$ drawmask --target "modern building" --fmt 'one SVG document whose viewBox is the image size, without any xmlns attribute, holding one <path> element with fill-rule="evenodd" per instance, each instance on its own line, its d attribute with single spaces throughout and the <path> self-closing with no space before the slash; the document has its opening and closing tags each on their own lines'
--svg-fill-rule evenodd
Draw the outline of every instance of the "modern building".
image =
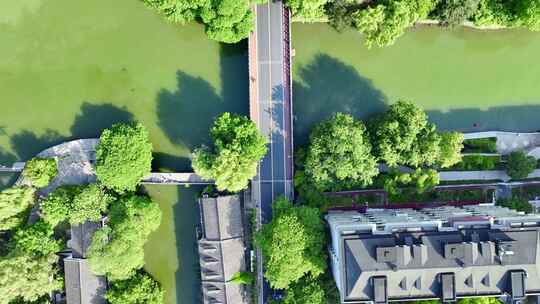
<svg viewBox="0 0 540 304">
<path fill-rule="evenodd" d="M 247 295 L 244 286 L 230 281 L 234 275 L 240 272 L 246 271 L 246 259 L 244 241 L 244 232 L 242 218 L 242 206 L 239 197 L 235 196 L 223 196 L 215 198 L 203 198 L 199 200 L 202 233 L 202 237 L 198 242 L 202 284 L 203 304 L 239 304 L 248 303 Z"/>
<path fill-rule="evenodd" d="M 68 242 L 68 246 L 71 250 L 71 254 L 63 260 L 65 277 L 66 304 L 106 304 L 105 295 L 107 287 L 107 282 L 105 276 L 98 276 L 93 274 L 86 259 L 88 249 L 91 243 L 92 237 L 95 231 L 101 227 L 101 223 L 97 222 L 86 222 L 76 226 L 70 226 L 71 238 Z"/>
<path fill-rule="evenodd" d="M 458 207 L 442 207 L 417 210 L 409 209 L 369 209 L 365 212 L 349 211 L 331 211 L 325 216 L 330 228 L 332 241 L 329 249 L 330 253 L 333 275 L 337 285 L 342 303 L 386 303 L 390 301 L 406 301 L 436 299 L 449 303 L 463 297 L 486 296 L 505 296 L 515 302 L 523 300 L 527 295 L 540 295 L 540 256 L 539 245 L 540 215 L 529 215 L 489 204 Z"/>
</svg>

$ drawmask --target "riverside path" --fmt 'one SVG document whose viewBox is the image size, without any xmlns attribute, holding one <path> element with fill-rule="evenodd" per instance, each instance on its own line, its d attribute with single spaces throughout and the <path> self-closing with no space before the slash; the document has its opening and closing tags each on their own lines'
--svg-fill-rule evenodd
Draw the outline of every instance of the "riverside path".
<svg viewBox="0 0 540 304">
<path fill-rule="evenodd" d="M 268 1 L 268 3 L 253 6 L 256 19 L 255 28 L 249 38 L 250 113 L 250 117 L 256 124 L 261 132 L 268 139 L 268 152 L 259 165 L 257 175 L 252 181 L 252 199 L 257 207 L 257 226 L 271 221 L 272 216 L 272 203 L 276 198 L 283 196 L 291 200 L 293 199 L 293 155 L 291 68 L 290 23 L 289 10 L 284 7 L 282 1 Z M 270 291 L 266 283 L 261 285 L 258 298 L 260 303 L 265 303 Z M 258 281 L 263 282 L 262 258 L 260 250 L 257 254 L 258 272 Z"/>
</svg>

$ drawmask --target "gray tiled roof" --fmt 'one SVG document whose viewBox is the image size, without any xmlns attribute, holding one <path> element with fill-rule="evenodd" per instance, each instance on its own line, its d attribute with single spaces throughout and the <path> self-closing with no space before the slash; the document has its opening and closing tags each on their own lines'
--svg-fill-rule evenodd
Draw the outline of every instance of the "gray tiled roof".
<svg viewBox="0 0 540 304">
<path fill-rule="evenodd" d="M 199 202 L 201 214 L 201 224 L 203 231 L 203 238 L 198 241 L 202 284 L 203 303 L 214 304 L 239 304 L 248 303 L 245 293 L 245 286 L 229 282 L 235 274 L 246 270 L 245 254 L 242 219 L 242 206 L 238 196 L 224 196 L 216 198 L 202 198 Z"/>
<path fill-rule="evenodd" d="M 95 231 L 101 227 L 101 222 L 93 222 L 87 221 L 85 223 L 71 226 L 71 238 L 68 242 L 68 247 L 72 249 L 73 257 L 76 258 L 86 258 L 86 254 L 88 249 L 91 244 L 92 238 Z"/>
<path fill-rule="evenodd" d="M 201 216 L 204 239 L 212 240 L 221 240 L 239 237 L 243 237 L 243 231 L 241 209 L 241 204 L 238 196 L 234 195 L 235 196 L 223 196 L 216 198 L 203 198 L 200 200 Z"/>
<path fill-rule="evenodd" d="M 67 304 L 106 304 L 106 301 L 104 297 L 106 290 L 106 279 L 102 276 L 97 276 L 92 273 L 86 260 L 75 258 L 64 258 L 66 296 Z"/>
</svg>

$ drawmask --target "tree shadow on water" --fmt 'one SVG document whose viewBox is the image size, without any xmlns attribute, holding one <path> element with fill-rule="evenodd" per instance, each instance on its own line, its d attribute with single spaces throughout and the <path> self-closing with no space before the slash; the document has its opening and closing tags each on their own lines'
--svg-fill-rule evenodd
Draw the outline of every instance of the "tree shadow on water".
<svg viewBox="0 0 540 304">
<path fill-rule="evenodd" d="M 98 104 L 93 104 L 88 102 L 84 102 L 81 107 L 80 111 L 77 115 L 71 128 L 71 134 L 73 138 L 94 138 L 99 137 L 102 131 L 116 123 L 120 123 L 129 122 L 134 120 L 133 114 L 128 111 L 125 107 L 120 108 L 110 103 Z"/>
<path fill-rule="evenodd" d="M 318 122 L 329 117 L 332 113 L 341 112 L 350 114 L 360 119 L 365 119 L 374 114 L 384 111 L 386 107 L 386 96 L 379 90 L 373 86 L 372 81 L 361 76 L 355 68 L 340 61 L 326 54 L 318 54 L 309 64 L 300 67 L 295 78 L 301 80 L 293 82 L 293 104 L 295 120 L 294 127 L 295 145 L 302 145 L 306 143 L 311 129 Z"/>
<path fill-rule="evenodd" d="M 40 152 L 50 147 L 61 143 L 69 139 L 54 130 L 48 129 L 42 134 L 37 134 L 28 130 L 24 130 L 11 136 L 10 139 L 11 145 L 18 157 L 18 161 L 26 161 L 30 159 Z"/>
</svg>

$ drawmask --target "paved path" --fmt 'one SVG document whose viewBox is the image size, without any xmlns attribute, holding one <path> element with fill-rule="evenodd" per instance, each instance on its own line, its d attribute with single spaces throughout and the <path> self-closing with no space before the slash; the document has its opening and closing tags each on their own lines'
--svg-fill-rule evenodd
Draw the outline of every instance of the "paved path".
<svg viewBox="0 0 540 304">
<path fill-rule="evenodd" d="M 439 172 L 439 177 L 441 181 L 449 181 L 472 180 L 497 180 L 508 181 L 511 179 L 504 170 L 491 170 L 489 171 L 445 171 Z M 536 169 L 526 178 L 540 178 L 540 169 Z"/>
<path fill-rule="evenodd" d="M 249 38 L 250 106 L 250 116 L 261 132 L 268 140 L 269 151 L 263 159 L 258 168 L 258 174 L 252 181 L 252 199 L 257 207 L 257 226 L 270 221 L 272 217 L 272 202 L 281 195 L 293 199 L 293 147 L 291 87 L 290 60 L 290 27 L 289 12 L 283 5 L 282 1 L 268 1 L 268 3 L 257 5 L 253 8 L 256 17 L 255 28 Z M 259 284 L 259 303 L 264 303 L 269 296 L 270 290 L 266 284 Z M 263 272 L 261 253 L 258 249 L 257 254 L 258 282 L 263 282 Z"/>
<path fill-rule="evenodd" d="M 464 139 L 473 139 L 494 137 L 497 138 L 497 152 L 503 155 L 506 155 L 512 152 L 521 150 L 538 159 L 540 158 L 540 133 L 519 133 L 495 131 L 488 131 L 484 132 L 464 133 Z"/>
</svg>

